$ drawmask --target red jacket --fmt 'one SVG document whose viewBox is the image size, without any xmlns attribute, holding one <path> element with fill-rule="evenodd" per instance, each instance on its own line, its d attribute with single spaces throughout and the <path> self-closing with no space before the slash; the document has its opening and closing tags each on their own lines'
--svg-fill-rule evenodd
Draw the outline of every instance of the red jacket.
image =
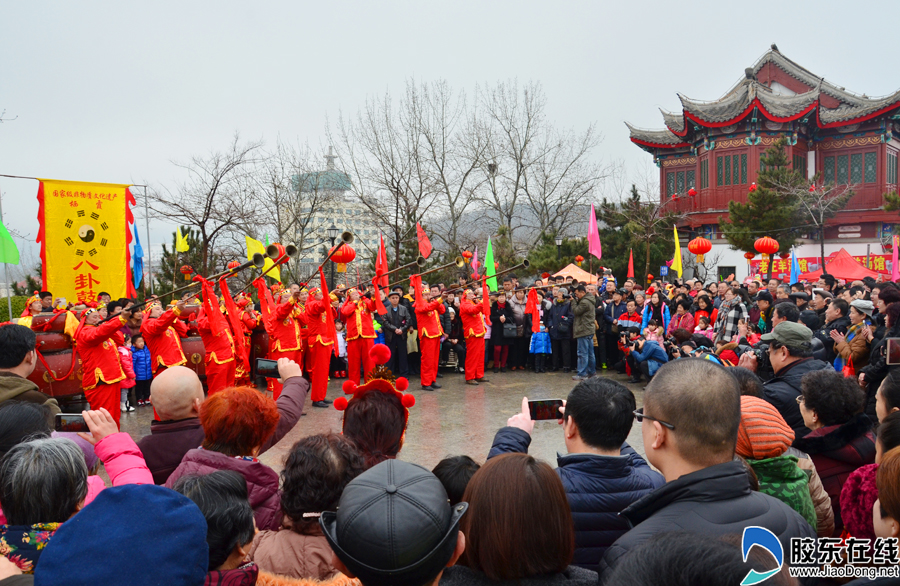
<svg viewBox="0 0 900 586">
<path fill-rule="evenodd" d="M 171 309 L 163 313 L 160 317 L 155 319 L 145 318 L 141 326 L 141 332 L 144 338 L 145 342 L 151 353 L 151 366 L 155 374 L 161 365 L 167 367 L 183 365 L 187 362 L 184 354 L 181 342 L 181 337 L 186 337 L 188 330 L 187 325 L 177 319 L 181 312 Z"/>
<path fill-rule="evenodd" d="M 270 350 L 275 351 L 287 352 L 301 349 L 301 322 L 304 318 L 303 314 L 295 311 L 295 304 L 293 298 L 287 302 L 278 304 L 265 322 L 267 332 L 270 339 Z"/>
<path fill-rule="evenodd" d="M 482 303 L 474 303 L 463 297 L 460 304 L 460 311 L 463 327 L 463 334 L 465 338 L 478 337 L 484 337 L 486 332 L 483 316 L 483 307 Z"/>
<path fill-rule="evenodd" d="M 244 327 L 244 335 L 250 335 L 251 333 L 259 323 L 259 316 L 250 310 L 245 309 L 241 313 L 240 319 Z"/>
<path fill-rule="evenodd" d="M 197 321 L 198 330 L 204 345 L 206 355 L 205 357 L 207 362 L 211 360 L 217 364 L 222 364 L 234 361 L 235 357 L 234 348 L 234 341 L 230 329 L 226 329 L 222 332 L 216 332 L 212 329 L 209 318 L 201 311 Z"/>
<path fill-rule="evenodd" d="M 337 317 L 337 312 L 330 304 L 330 299 L 316 300 L 313 299 L 306 302 L 306 312 L 309 334 L 309 343 L 316 342 L 322 345 L 333 345 L 334 341 L 331 336 L 331 329 L 328 323 L 328 319 L 333 320 Z"/>
<path fill-rule="evenodd" d="M 422 303 L 420 308 L 417 304 L 415 310 L 420 340 L 422 337 L 432 338 L 438 338 L 444 333 L 440 324 L 440 320 L 439 316 L 446 312 L 446 307 L 441 299 L 434 301 Z"/>
<path fill-rule="evenodd" d="M 122 368 L 117 346 L 112 337 L 126 321 L 120 316 L 118 319 L 112 319 L 100 325 L 94 326 L 84 325 L 76 335 L 76 343 L 82 362 L 82 385 L 85 390 L 91 390 L 101 383 L 113 384 L 123 380 L 127 377 Z"/>
<path fill-rule="evenodd" d="M 373 314 L 376 310 L 374 300 L 368 299 L 361 297 L 357 303 L 353 303 L 348 296 L 347 300 L 341 308 L 340 313 L 342 320 L 346 326 L 346 340 L 349 341 L 361 338 L 376 338 L 373 321 Z"/>
</svg>

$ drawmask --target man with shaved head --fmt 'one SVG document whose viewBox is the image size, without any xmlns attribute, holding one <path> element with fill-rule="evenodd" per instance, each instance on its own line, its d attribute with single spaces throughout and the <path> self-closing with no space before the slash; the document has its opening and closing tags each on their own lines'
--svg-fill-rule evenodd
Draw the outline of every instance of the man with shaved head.
<svg viewBox="0 0 900 586">
<path fill-rule="evenodd" d="M 183 366 L 173 366 L 163 371 L 155 377 L 151 385 L 151 400 L 158 419 L 151 422 L 150 434 L 139 441 L 138 445 L 156 484 L 164 484 L 172 472 L 176 469 L 187 452 L 200 446 L 205 437 L 200 418 L 204 397 L 203 385 L 195 372 Z M 287 358 L 280 358 L 277 363 L 283 390 L 277 401 L 280 418 L 274 434 L 260 449 L 260 454 L 271 447 L 292 429 L 300 417 L 309 387 L 309 382 L 302 378 L 302 370 L 296 362 Z"/>
<path fill-rule="evenodd" d="M 725 368 L 708 360 L 696 358 L 683 358 L 662 365 L 646 388 L 642 408 L 634 411 L 641 428 L 647 460 L 663 474 L 667 483 L 625 508 L 620 514 L 633 528 L 617 540 L 605 553 L 600 566 L 602 584 L 621 559 L 656 534 L 671 531 L 681 531 L 714 536 L 741 534 L 746 526 L 761 526 L 773 532 L 787 551 L 791 538 L 815 538 L 816 532 L 804 518 L 782 501 L 751 489 L 750 480 L 742 462 L 733 458 L 741 417 L 740 389 L 736 378 Z"/>
</svg>

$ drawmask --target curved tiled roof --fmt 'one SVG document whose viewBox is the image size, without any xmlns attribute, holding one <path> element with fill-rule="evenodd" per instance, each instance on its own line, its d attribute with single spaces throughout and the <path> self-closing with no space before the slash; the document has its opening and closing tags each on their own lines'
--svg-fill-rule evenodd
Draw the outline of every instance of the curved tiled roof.
<svg viewBox="0 0 900 586">
<path fill-rule="evenodd" d="M 664 110 L 660 109 L 662 115 L 665 122 L 666 127 L 674 133 L 680 136 L 684 136 L 686 133 L 686 127 L 683 113 L 671 113 Z"/>
<path fill-rule="evenodd" d="M 819 86 L 822 92 L 851 106 L 861 106 L 865 104 L 866 99 L 824 80 L 824 78 L 818 76 L 786 57 L 776 49 L 769 49 L 756 63 L 752 68 L 754 74 L 758 74 L 764 65 L 771 62 L 791 77 L 812 88 Z"/>
<path fill-rule="evenodd" d="M 661 146 L 666 147 L 687 146 L 683 139 L 668 130 L 651 130 L 639 129 L 626 122 L 625 123 L 630 132 L 630 137 L 632 141 L 649 146 Z"/>
<path fill-rule="evenodd" d="M 720 100 L 709 102 L 696 101 L 679 94 L 684 110 L 692 119 L 715 124 L 729 124 L 737 121 L 756 106 L 761 106 L 769 117 L 782 121 L 793 119 L 812 110 L 818 104 L 819 90 L 815 89 L 801 94 L 784 95 L 773 92 L 770 88 L 754 80 L 746 79 Z"/>
<path fill-rule="evenodd" d="M 883 110 L 886 111 L 896 107 L 900 107 L 900 90 L 895 93 L 880 99 L 866 99 L 864 105 L 856 106 L 843 105 L 837 108 L 829 109 L 820 106 L 818 114 L 820 122 L 824 125 L 829 126 L 837 126 L 841 123 L 849 123 L 857 119 L 867 117 L 878 113 Z"/>
</svg>

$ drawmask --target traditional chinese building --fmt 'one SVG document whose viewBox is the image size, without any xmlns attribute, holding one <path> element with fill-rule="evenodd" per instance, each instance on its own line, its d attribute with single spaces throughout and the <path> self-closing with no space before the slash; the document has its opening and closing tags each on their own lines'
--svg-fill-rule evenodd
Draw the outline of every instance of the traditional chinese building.
<svg viewBox="0 0 900 586">
<path fill-rule="evenodd" d="M 897 189 L 900 142 L 900 91 L 883 98 L 870 98 L 839 87 L 790 60 L 775 45 L 744 73 L 744 78 L 717 101 L 699 101 L 677 94 L 683 109 L 679 112 L 661 111 L 665 127 L 661 130 L 643 130 L 627 124 L 632 142 L 653 155 L 660 172 L 660 198 L 666 208 L 686 214 L 682 227 L 711 239 L 714 246 L 712 254 L 720 253 L 719 274 L 736 273 L 739 278 L 747 274 L 747 264 L 740 251 L 730 251 L 718 228 L 718 217 L 728 215 L 728 201 L 744 201 L 760 170 L 762 154 L 780 137 L 787 138 L 786 156 L 808 179 L 820 172 L 823 182 L 851 185 L 855 194 L 845 209 L 829 222 L 825 231 L 827 256 L 843 247 L 857 257 L 890 253 L 883 245 L 889 243 L 896 214 L 883 211 L 883 194 Z M 818 244 L 804 239 L 797 256 L 818 257 Z M 693 187 L 695 196 L 687 195 Z"/>
</svg>

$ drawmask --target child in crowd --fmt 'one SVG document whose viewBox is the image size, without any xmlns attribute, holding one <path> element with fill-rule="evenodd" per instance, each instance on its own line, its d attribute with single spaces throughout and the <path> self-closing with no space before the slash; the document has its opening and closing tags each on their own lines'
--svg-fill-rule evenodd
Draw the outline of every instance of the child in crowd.
<svg viewBox="0 0 900 586">
<path fill-rule="evenodd" d="M 126 335 L 124 338 L 124 346 L 119 346 L 118 348 L 120 362 L 126 378 L 122 380 L 120 384 L 121 400 L 121 412 L 130 412 L 136 410 L 133 405 L 134 399 L 129 402 L 129 393 L 134 394 L 132 390 L 136 384 L 136 375 L 134 370 L 131 350 L 132 346 L 132 338 Z"/>
<path fill-rule="evenodd" d="M 529 351 L 534 357 L 535 373 L 546 373 L 545 366 L 549 360 L 551 352 L 551 340 L 544 324 L 541 323 L 539 332 L 532 334 Z"/>
<path fill-rule="evenodd" d="M 141 334 L 135 334 L 131 339 L 132 344 L 131 348 L 132 362 L 134 372 L 135 384 L 134 400 L 137 406 L 144 406 L 150 404 L 150 388 L 153 376 L 151 361 L 151 355 L 149 349 L 145 346 L 145 342 Z"/>
<path fill-rule="evenodd" d="M 661 334 L 658 322 L 654 319 L 650 319 L 646 328 L 645 329 L 643 334 L 646 340 L 650 341 L 654 341 L 659 343 L 663 342 L 663 337 Z"/>
<path fill-rule="evenodd" d="M 346 334 L 343 322 L 339 321 L 335 321 L 335 329 L 337 337 L 338 352 L 337 356 L 332 354 L 331 359 L 331 377 L 338 378 L 346 377 L 347 361 L 347 355 Z"/>
<path fill-rule="evenodd" d="M 712 327 L 710 323 L 710 318 L 705 315 L 703 315 L 698 318 L 698 325 L 695 327 L 694 332 L 695 333 L 701 334 L 706 337 L 711 341 L 715 341 L 715 331 Z"/>
<path fill-rule="evenodd" d="M 452 507 L 461 502 L 467 486 L 473 475 L 480 469 L 480 465 L 467 455 L 446 457 L 436 465 L 432 472 L 438 479 L 446 490 Z"/>
<path fill-rule="evenodd" d="M 758 324 L 752 322 L 748 327 L 748 331 L 747 340 L 750 345 L 756 345 L 760 341 L 762 334 Z"/>
</svg>

